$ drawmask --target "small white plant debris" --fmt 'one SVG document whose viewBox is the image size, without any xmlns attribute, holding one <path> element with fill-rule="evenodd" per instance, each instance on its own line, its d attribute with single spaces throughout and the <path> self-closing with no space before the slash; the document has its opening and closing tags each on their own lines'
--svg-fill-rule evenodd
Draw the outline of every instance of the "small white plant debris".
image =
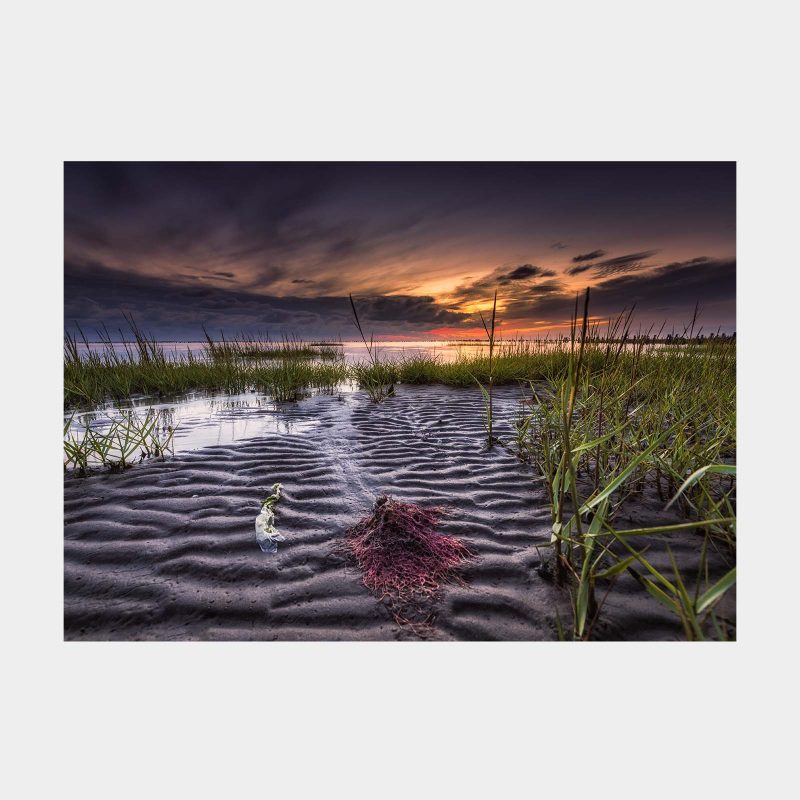
<svg viewBox="0 0 800 800">
<path fill-rule="evenodd" d="M 279 502 L 282 484 L 276 482 L 272 487 L 272 492 L 262 503 L 261 511 L 255 519 L 256 540 L 264 553 L 277 553 L 277 542 L 285 541 L 285 537 L 277 531 L 274 525 L 275 518 L 274 507 Z"/>
</svg>

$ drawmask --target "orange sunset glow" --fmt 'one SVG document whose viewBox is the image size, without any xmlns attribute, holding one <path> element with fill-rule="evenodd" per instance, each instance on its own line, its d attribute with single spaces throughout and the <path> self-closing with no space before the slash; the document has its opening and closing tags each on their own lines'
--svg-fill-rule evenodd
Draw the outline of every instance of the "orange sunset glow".
<svg viewBox="0 0 800 800">
<path fill-rule="evenodd" d="M 730 332 L 735 329 L 735 168 L 729 163 L 262 163 L 66 164 L 65 173 L 65 323 L 91 329 L 105 323 L 113 330 L 127 312 L 160 337 L 179 340 L 199 338 L 202 324 L 216 330 L 310 337 L 353 337 L 348 295 L 355 296 L 367 327 L 377 339 L 462 339 L 482 336 L 480 313 L 490 313 L 495 290 L 500 333 L 505 336 L 543 336 L 568 326 L 576 294 L 591 286 L 593 316 L 598 323 L 635 304 L 640 326 L 680 327 L 699 303 L 705 328 Z"/>
</svg>

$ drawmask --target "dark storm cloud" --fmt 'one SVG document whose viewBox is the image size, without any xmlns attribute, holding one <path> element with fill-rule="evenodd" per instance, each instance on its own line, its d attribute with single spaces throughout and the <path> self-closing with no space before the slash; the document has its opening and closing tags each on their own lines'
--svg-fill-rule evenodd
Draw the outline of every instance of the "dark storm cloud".
<svg viewBox="0 0 800 800">
<path fill-rule="evenodd" d="M 600 276 L 605 276 L 640 269 L 648 259 L 649 259 L 658 252 L 655 250 L 648 250 L 624 255 L 599 262 L 594 265 L 596 274 Z"/>
<path fill-rule="evenodd" d="M 599 258 L 607 254 L 603 249 L 598 249 L 591 252 L 584 254 L 580 254 L 574 257 L 573 257 L 572 261 L 576 263 L 591 261 Z"/>
<path fill-rule="evenodd" d="M 590 263 L 582 263 L 569 269 L 567 274 L 576 275 L 591 270 L 598 276 L 602 277 L 619 273 L 637 270 L 642 268 L 647 260 L 658 252 L 654 250 L 632 253 L 600 261 L 594 261 Z M 576 257 L 573 261 L 579 260 L 586 261 L 595 254 L 590 253 L 585 256 Z M 594 253 L 605 254 L 602 250 Z"/>
<path fill-rule="evenodd" d="M 519 266 L 508 272 L 499 279 L 502 281 L 511 281 L 518 280 L 545 275 L 554 275 L 553 271 L 544 270 L 540 267 L 529 264 L 525 264 Z"/>
<path fill-rule="evenodd" d="M 231 272 L 241 289 L 284 295 L 293 280 L 306 280 L 315 294 L 344 294 L 350 291 L 392 294 L 414 289 L 419 280 L 397 277 L 397 265 L 410 265 L 431 248 L 449 258 L 454 251 L 443 244 L 471 234 L 482 225 L 491 233 L 500 226 L 496 218 L 486 218 L 486 204 L 505 221 L 522 213 L 520 173 L 529 170 L 526 165 L 315 163 L 187 163 L 65 164 L 65 257 L 75 262 L 99 261 L 113 268 L 176 277 L 177 264 L 203 274 Z"/>
<path fill-rule="evenodd" d="M 285 279 L 300 258 L 310 269 L 321 262 L 329 266 L 361 259 L 367 261 L 389 244 L 395 245 L 399 257 L 414 250 L 414 243 L 403 239 L 423 218 L 418 214 L 401 214 L 389 219 L 335 219 L 318 206 L 330 187 L 336 184 L 336 164 L 69 164 L 65 165 L 65 257 L 76 261 L 98 259 L 116 268 L 191 259 L 192 268 L 234 278 L 230 267 L 244 263 L 247 269 L 241 282 L 249 288 L 266 290 Z"/>
<path fill-rule="evenodd" d="M 709 257 L 703 256 L 702 257 L 698 257 L 682 262 L 672 262 L 661 267 L 662 270 L 668 270 L 674 268 L 680 268 L 692 265 L 707 263 L 713 261 Z"/>
<path fill-rule="evenodd" d="M 65 168 L 67 246 L 100 240 L 109 241 L 126 250 L 128 256 L 162 250 L 186 251 L 195 247 L 198 242 L 208 243 L 213 251 L 226 250 L 218 231 L 228 226 L 236 229 L 235 245 L 227 254 L 240 256 L 253 253 L 278 238 L 280 224 L 306 208 L 318 198 L 326 185 L 326 170 L 297 169 L 290 173 L 275 167 L 267 174 L 257 165 L 235 164 L 68 164 Z M 136 239 L 135 234 L 147 230 L 147 239 Z"/>
<path fill-rule="evenodd" d="M 392 295 L 388 296 L 358 297 L 354 298 L 359 315 L 365 319 L 376 323 L 381 322 L 403 323 L 408 325 L 435 326 L 455 325 L 468 322 L 472 319 L 469 314 L 449 310 L 437 304 L 433 297 Z"/>
<path fill-rule="evenodd" d="M 595 294 L 608 306 L 620 308 L 624 304 L 629 305 L 633 302 L 650 307 L 658 305 L 664 307 L 689 306 L 696 302 L 705 303 L 734 299 L 736 286 L 736 259 L 713 259 L 701 257 L 686 261 L 669 263 L 647 273 L 622 275 L 599 283 Z"/>
<path fill-rule="evenodd" d="M 522 307 L 528 306 L 533 307 L 544 298 L 552 296 L 560 296 L 564 294 L 565 290 L 564 284 L 557 280 L 546 280 L 522 285 L 515 285 L 511 291 L 502 294 L 509 308 Z M 513 313 L 505 315 L 513 317 Z"/>
<path fill-rule="evenodd" d="M 537 295 L 557 293 L 564 291 L 564 284 L 557 280 L 550 280 L 539 282 L 528 287 L 526 291 L 531 295 Z"/>
<path fill-rule="evenodd" d="M 198 335 L 201 324 L 232 329 L 258 324 L 302 325 L 333 335 L 350 320 L 338 304 L 350 292 L 364 299 L 365 315 L 375 314 L 374 327 L 396 333 L 432 326 L 467 325 L 470 317 L 459 312 L 459 303 L 490 298 L 496 287 L 508 302 L 535 305 L 560 295 L 559 275 L 584 273 L 589 282 L 653 270 L 647 244 L 658 241 L 667 260 L 698 251 L 717 256 L 735 252 L 735 165 L 731 163 L 285 163 L 66 163 L 65 168 L 65 316 L 103 322 L 124 307 L 158 335 Z M 505 264 L 484 278 L 462 279 L 464 273 L 480 274 L 482 264 Z M 431 294 L 436 290 L 453 302 L 447 307 L 435 297 L 411 298 L 410 293 Z M 601 242 L 626 255 L 611 257 L 592 248 Z M 570 241 L 583 251 L 574 260 L 562 252 Z"/>
<path fill-rule="evenodd" d="M 297 297 L 279 297 L 201 284 L 182 285 L 166 280 L 113 269 L 98 263 L 78 264 L 68 261 L 65 265 L 65 321 L 70 328 L 74 322 L 88 332 L 106 325 L 112 330 L 127 327 L 124 315 L 131 314 L 144 325 L 172 338 L 195 338 L 201 333 L 201 323 L 210 330 L 222 329 L 249 332 L 264 331 L 274 327 L 290 332 L 299 327 L 323 331 L 336 327 L 349 335 L 352 322 L 349 300 L 343 296 L 301 298 Z M 359 313 L 377 333 L 398 331 L 413 333 L 432 326 L 457 325 L 468 321 L 468 315 L 444 308 L 431 297 L 387 296 L 356 298 Z"/>
<path fill-rule="evenodd" d="M 614 315 L 635 305 L 638 313 L 648 312 L 650 319 L 660 314 L 665 316 L 691 315 L 691 310 L 698 301 L 702 305 L 721 304 L 733 312 L 736 287 L 736 259 L 715 259 L 699 257 L 686 261 L 669 263 L 651 270 L 621 275 L 607 279 L 591 286 L 590 314 L 597 316 Z M 532 300 L 525 299 L 509 304 L 505 313 L 512 318 L 534 317 L 555 320 L 568 318 L 574 307 L 575 295 L 571 292 L 563 292 Z"/>
<path fill-rule="evenodd" d="M 522 284 L 535 279 L 556 277 L 555 271 L 530 264 L 525 264 L 514 267 L 498 267 L 489 275 L 462 285 L 457 288 L 453 294 L 459 300 L 481 299 L 500 287 L 513 285 L 513 290 L 518 291 L 523 288 Z"/>
</svg>

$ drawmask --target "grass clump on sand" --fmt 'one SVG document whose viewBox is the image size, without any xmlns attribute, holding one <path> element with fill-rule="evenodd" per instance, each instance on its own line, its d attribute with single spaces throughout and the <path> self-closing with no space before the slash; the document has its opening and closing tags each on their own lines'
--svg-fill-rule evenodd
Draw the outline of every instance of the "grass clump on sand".
<svg viewBox="0 0 800 800">
<path fill-rule="evenodd" d="M 109 418 L 109 427 L 105 430 L 93 429 L 85 419 L 83 429 L 75 431 L 72 426 L 74 415 L 64 422 L 64 471 L 74 471 L 79 475 L 86 475 L 93 467 L 102 467 L 114 470 L 122 470 L 147 458 L 158 457 L 163 460 L 167 453 L 174 454 L 173 447 L 174 428 L 159 411 L 150 409 L 143 416 L 131 410 L 122 411 L 119 418 Z"/>
<path fill-rule="evenodd" d="M 609 332 L 604 336 L 588 325 L 589 294 L 587 289 L 582 316 L 575 312 L 566 364 L 547 378 L 544 388 L 531 386 L 535 401 L 519 423 L 518 447 L 536 463 L 549 488 L 553 525 L 553 573 L 558 582 L 568 586 L 572 597 L 574 639 L 590 638 L 603 606 L 596 594 L 602 587 L 604 599 L 620 574 L 632 576 L 641 588 L 679 617 L 687 640 L 735 638 L 735 622 L 720 603 L 735 583 L 736 537 L 736 394 L 735 345 L 726 338 L 686 347 L 654 347 L 630 337 L 630 313 L 609 322 Z M 669 544 L 664 548 L 659 540 L 671 536 L 702 536 L 698 561 L 690 576 L 682 574 Z M 657 509 L 658 523 L 633 527 L 624 518 L 628 508 L 643 502 Z M 711 576 L 708 557 L 712 548 L 729 569 L 723 574 Z M 665 550 L 669 559 L 669 569 L 657 568 L 654 553 Z"/>
<path fill-rule="evenodd" d="M 436 530 L 442 511 L 438 508 L 425 508 L 382 495 L 376 500 L 373 512 L 347 531 L 346 544 L 362 573 L 364 585 L 380 600 L 387 600 L 393 615 L 399 623 L 419 624 L 428 622 L 427 615 L 420 618 L 420 610 L 414 603 L 432 597 L 443 583 L 460 580 L 457 570 L 472 555 L 468 547 L 455 537 L 443 535 Z"/>
<path fill-rule="evenodd" d="M 101 342 L 92 349 L 82 332 L 81 337 L 86 352 L 81 353 L 78 338 L 66 334 L 64 346 L 64 408 L 89 408 L 101 406 L 109 402 L 117 404 L 126 402 L 135 396 L 174 396 L 198 390 L 219 390 L 235 393 L 245 391 L 248 386 L 247 374 L 234 359 L 210 360 L 196 355 L 190 351 L 168 355 L 160 344 L 141 331 L 133 321 L 128 320 L 134 339 L 113 343 L 107 331 L 99 332 Z"/>
<path fill-rule="evenodd" d="M 340 347 L 330 342 L 319 346 L 286 339 L 278 343 L 263 340 L 233 339 L 207 340 L 203 353 L 166 351 L 160 343 L 145 334 L 129 318 L 130 334 L 119 342 L 112 342 L 107 331 L 99 332 L 100 342 L 91 346 L 86 339 L 66 335 L 64 347 L 64 407 L 69 409 L 94 408 L 110 403 L 124 404 L 134 397 L 174 397 L 194 391 L 219 391 L 233 394 L 253 390 L 264 391 L 279 400 L 297 400 L 312 390 L 331 392 L 350 379 L 366 390 L 372 400 L 379 401 L 394 393 L 396 384 L 439 384 L 457 387 L 515 385 L 552 380 L 566 372 L 574 349 L 569 341 L 551 339 L 494 341 L 485 354 L 461 354 L 451 363 L 436 355 L 410 354 L 394 359 L 383 358 L 373 340 L 358 325 L 369 359 L 347 366 Z M 638 363 L 640 375 L 654 369 L 667 378 L 674 376 L 708 377 L 708 365 L 735 369 L 735 340 L 721 338 L 667 343 L 663 340 L 632 336 L 621 346 L 619 336 L 614 343 L 589 333 L 584 350 L 583 369 L 590 376 L 607 368 L 609 347 L 624 363 Z M 353 303 L 354 320 L 358 319 Z"/>
<path fill-rule="evenodd" d="M 355 325 L 360 335 L 368 354 L 368 361 L 354 364 L 350 368 L 350 372 L 360 387 L 364 388 L 373 402 L 380 402 L 394 393 L 394 385 L 399 377 L 396 366 L 392 363 L 381 358 L 379 350 L 375 344 L 372 335 L 367 339 L 361 325 L 355 303 L 351 293 L 349 297 Z"/>
<path fill-rule="evenodd" d="M 486 347 L 485 353 L 458 353 L 454 360 L 446 361 L 437 355 L 407 354 L 389 363 L 394 370 L 398 382 L 409 384 L 440 384 L 457 387 L 475 386 L 476 381 L 486 386 L 491 382 L 494 386 L 524 384 L 531 382 L 548 381 L 565 372 L 575 354 L 571 340 L 542 337 L 538 339 L 495 340 L 492 348 Z M 719 337 L 666 340 L 661 337 L 629 333 L 624 341 L 618 336 L 613 342 L 594 325 L 588 329 L 582 364 L 588 373 L 595 374 L 607 365 L 606 349 L 610 348 L 624 359 L 640 358 L 646 367 L 660 362 L 666 355 L 671 362 L 669 369 L 674 373 L 680 372 L 681 359 L 688 355 L 694 357 L 708 355 L 725 366 L 735 363 L 735 338 Z"/>
<path fill-rule="evenodd" d="M 231 339 L 222 336 L 219 341 L 214 340 L 204 328 L 206 340 L 206 353 L 211 360 L 239 359 L 270 360 L 279 359 L 288 360 L 297 359 L 338 361 L 343 359 L 342 343 L 330 342 L 308 342 L 292 337 L 285 336 L 280 341 L 274 341 L 265 336 L 261 338 L 242 336 Z"/>
<path fill-rule="evenodd" d="M 254 367 L 246 372 L 248 385 L 271 396 L 278 402 L 298 401 L 312 390 L 317 390 L 326 393 L 332 393 L 347 377 L 347 371 L 343 363 L 317 364 L 295 359 L 283 359 L 275 363 Z"/>
<path fill-rule="evenodd" d="M 132 338 L 114 343 L 106 330 L 99 332 L 100 342 L 92 348 L 81 332 L 80 338 L 66 334 L 64 346 L 64 407 L 70 409 L 100 407 L 107 403 L 122 404 L 137 396 L 156 397 L 172 397 L 195 391 L 221 391 L 234 394 L 252 390 L 265 391 L 281 401 L 298 399 L 312 389 L 331 392 L 348 378 L 349 374 L 339 350 L 335 359 L 316 354 L 313 359 L 291 355 L 286 358 L 284 346 L 272 348 L 266 357 L 247 356 L 245 340 L 215 342 L 209 339 L 204 354 L 198 355 L 190 351 L 167 353 L 161 344 L 141 331 L 133 320 L 128 319 Z M 305 351 L 301 343 L 293 342 L 288 348 L 293 353 Z M 81 344 L 85 345 L 85 352 L 81 353 Z"/>
<path fill-rule="evenodd" d="M 486 333 L 488 344 L 488 367 L 489 377 L 487 385 L 476 379 L 484 399 L 484 423 L 487 433 L 487 446 L 491 449 L 495 440 L 493 433 L 493 397 L 494 375 L 494 353 L 496 342 L 496 318 L 497 292 L 495 290 L 490 324 L 488 324 L 480 311 L 480 319 Z"/>
</svg>

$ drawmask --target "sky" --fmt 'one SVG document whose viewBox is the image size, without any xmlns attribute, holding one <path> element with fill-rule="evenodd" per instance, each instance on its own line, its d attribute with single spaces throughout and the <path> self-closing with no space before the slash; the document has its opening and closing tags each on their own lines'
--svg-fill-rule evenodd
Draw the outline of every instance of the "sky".
<svg viewBox="0 0 800 800">
<path fill-rule="evenodd" d="M 564 335 L 577 295 L 591 286 L 589 316 L 598 323 L 634 306 L 635 331 L 683 330 L 698 303 L 704 332 L 735 331 L 735 162 L 161 162 L 66 162 L 65 167 L 64 325 L 70 331 L 78 325 L 90 336 L 103 325 L 115 333 L 130 314 L 141 327 L 162 340 L 191 341 L 210 333 L 352 339 L 356 336 L 348 295 L 353 294 L 364 329 L 382 339 L 454 339 L 483 336 L 479 313 L 490 311 L 495 290 L 500 331 L 503 336 Z"/>
</svg>

